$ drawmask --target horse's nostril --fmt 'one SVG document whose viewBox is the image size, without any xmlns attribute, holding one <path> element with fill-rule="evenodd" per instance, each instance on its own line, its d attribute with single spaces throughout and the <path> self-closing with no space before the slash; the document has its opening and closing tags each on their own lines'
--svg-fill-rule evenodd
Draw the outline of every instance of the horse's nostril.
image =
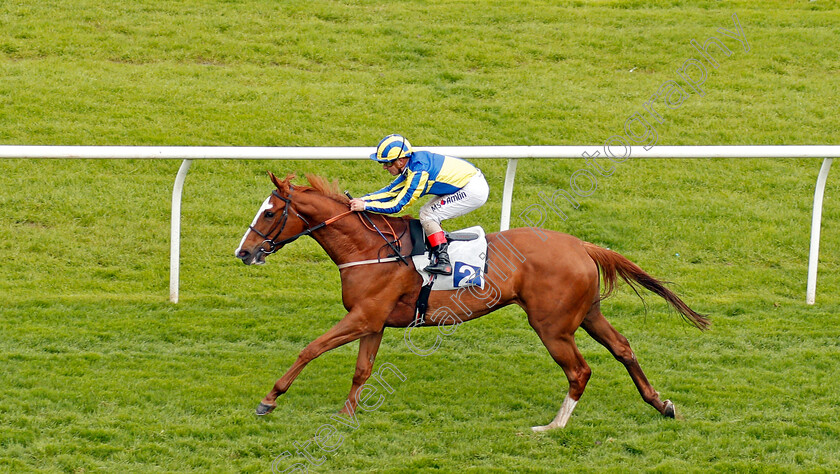
<svg viewBox="0 0 840 474">
<path fill-rule="evenodd" d="M 240 258 L 244 258 L 248 256 L 249 254 L 249 252 L 245 250 L 241 250 L 238 254 L 239 259 Z"/>
</svg>

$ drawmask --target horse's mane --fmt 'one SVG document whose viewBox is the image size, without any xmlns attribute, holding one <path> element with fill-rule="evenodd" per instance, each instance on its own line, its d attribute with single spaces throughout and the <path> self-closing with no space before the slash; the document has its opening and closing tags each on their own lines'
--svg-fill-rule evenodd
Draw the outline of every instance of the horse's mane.
<svg viewBox="0 0 840 474">
<path fill-rule="evenodd" d="M 339 190 L 341 189 L 337 179 L 330 181 L 328 179 L 318 175 L 310 174 L 304 175 L 312 187 L 306 189 L 312 189 L 342 204 L 349 205 L 350 199 Z M 407 215 L 397 216 L 381 215 L 384 219 L 407 220 L 413 219 L 411 215 L 405 214 Z"/>
<path fill-rule="evenodd" d="M 329 181 L 328 179 L 318 175 L 310 174 L 306 174 L 305 176 L 313 189 L 334 200 L 343 204 L 349 204 L 349 198 L 340 191 L 338 180 Z"/>
</svg>

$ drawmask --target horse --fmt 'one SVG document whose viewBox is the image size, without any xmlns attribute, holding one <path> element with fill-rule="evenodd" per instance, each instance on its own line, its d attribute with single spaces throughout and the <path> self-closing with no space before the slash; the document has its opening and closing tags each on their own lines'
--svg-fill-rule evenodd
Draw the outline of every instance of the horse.
<svg viewBox="0 0 840 474">
<path fill-rule="evenodd" d="M 662 401 L 646 377 L 626 338 L 607 321 L 601 310 L 601 302 L 612 293 L 620 277 L 635 290 L 640 286 L 665 299 L 687 322 L 704 331 L 711 324 L 707 316 L 694 311 L 660 281 L 617 252 L 586 242 L 567 234 L 533 227 L 486 234 L 488 246 L 484 289 L 431 292 L 424 325 L 445 326 L 469 321 L 511 304 L 518 304 L 553 359 L 563 370 L 570 386 L 557 414 L 549 424 L 531 428 L 536 432 L 565 427 L 590 378 L 591 371 L 576 345 L 574 335 L 580 326 L 624 365 L 642 397 L 664 417 L 676 417 L 676 407 L 670 400 Z M 276 408 L 278 396 L 285 394 L 306 365 L 323 353 L 353 341 L 360 340 L 356 366 L 348 398 L 340 412 L 353 417 L 371 371 L 386 327 L 411 328 L 418 324 L 415 311 L 422 280 L 409 258 L 404 264 L 394 250 L 404 253 L 411 248 L 408 216 L 396 217 L 373 214 L 380 227 L 365 213 L 349 211 L 349 198 L 338 191 L 337 184 L 315 175 L 306 175 L 309 186 L 292 184 L 293 173 L 282 180 L 268 173 L 275 188 L 263 203 L 234 253 L 245 265 L 264 264 L 267 257 L 301 236 L 311 236 L 339 267 L 343 304 L 348 312 L 338 323 L 304 348 L 288 370 L 257 405 L 256 415 L 266 415 Z"/>
</svg>

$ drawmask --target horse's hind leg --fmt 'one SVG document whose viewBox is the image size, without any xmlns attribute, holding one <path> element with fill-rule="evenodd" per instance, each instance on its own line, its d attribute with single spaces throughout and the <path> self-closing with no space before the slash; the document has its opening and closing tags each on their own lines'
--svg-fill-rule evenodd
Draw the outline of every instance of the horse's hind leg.
<svg viewBox="0 0 840 474">
<path fill-rule="evenodd" d="M 590 310 L 581 325 L 581 326 L 590 336 L 609 350 L 611 354 L 625 366 L 643 399 L 659 411 L 663 416 L 675 418 L 675 407 L 670 400 L 661 401 L 658 394 L 650 384 L 640 366 L 638 361 L 629 344 L 627 339 L 616 330 L 606 319 L 601 312 L 599 303 L 595 303 Z"/>
<path fill-rule="evenodd" d="M 563 369 L 569 382 L 569 390 L 555 418 L 547 425 L 531 427 L 533 431 L 538 432 L 545 431 L 556 428 L 563 428 L 568 421 L 576 404 L 580 398 L 591 375 L 591 370 L 576 346 L 573 333 L 556 336 L 542 331 L 538 327 L 534 326 L 539 336 L 553 358 Z"/>
</svg>

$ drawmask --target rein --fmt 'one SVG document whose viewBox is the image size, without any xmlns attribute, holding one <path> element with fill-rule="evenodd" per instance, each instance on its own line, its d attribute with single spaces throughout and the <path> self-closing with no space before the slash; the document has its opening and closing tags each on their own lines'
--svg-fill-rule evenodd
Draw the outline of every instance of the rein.
<svg viewBox="0 0 840 474">
<path fill-rule="evenodd" d="M 395 253 L 394 257 L 407 266 L 409 265 L 405 258 L 405 256 L 401 255 L 401 245 L 399 239 L 396 235 L 396 233 L 388 220 L 383 217 L 383 220 L 388 226 L 390 230 L 390 234 L 394 239 L 389 241 L 363 209 L 360 213 L 360 219 L 364 216 L 363 224 L 370 230 L 375 230 L 391 249 Z M 352 197 L 347 190 L 345 194 L 348 198 L 352 199 Z M 364 222 L 365 220 L 374 228 L 372 229 Z"/>
<path fill-rule="evenodd" d="M 285 204 L 281 218 L 275 227 L 279 227 L 276 231 L 272 228 L 264 234 L 252 225 L 248 228 L 265 240 L 259 250 L 268 255 L 275 253 L 283 246 L 303 236 L 311 235 L 315 231 L 340 220 L 355 211 L 349 210 L 328 219 L 312 227 L 309 222 L 295 210 L 295 215 L 305 223 L 306 229 L 299 233 L 281 240 L 277 240 L 284 230 L 288 220 L 289 212 L 292 203 L 291 196 L 294 187 L 290 186 L 288 197 L 282 196 L 277 189 L 272 191 L 272 195 L 283 201 Z M 389 229 L 387 233 L 394 239 L 390 241 L 363 210 L 358 216 L 363 225 L 369 230 L 377 232 L 391 249 L 395 252 L 396 256 L 380 259 L 348 263 L 338 265 L 339 269 L 363 264 L 387 262 L 399 260 L 408 265 L 407 261 L 400 251 L 400 241 L 393 227 L 385 218 L 385 222 Z M 267 243 L 268 250 L 263 249 Z"/>
</svg>

